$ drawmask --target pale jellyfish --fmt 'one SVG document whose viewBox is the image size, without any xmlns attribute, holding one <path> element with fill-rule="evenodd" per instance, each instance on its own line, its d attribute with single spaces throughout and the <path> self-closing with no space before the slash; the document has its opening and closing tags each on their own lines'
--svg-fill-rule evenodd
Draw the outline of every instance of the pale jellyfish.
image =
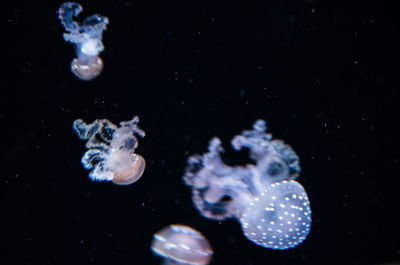
<svg viewBox="0 0 400 265">
<path fill-rule="evenodd" d="M 86 146 L 89 150 L 82 157 L 81 162 L 86 169 L 91 169 L 89 176 L 92 181 L 111 181 L 116 184 L 121 185 L 128 185 L 137 181 L 143 174 L 145 167 L 145 160 L 141 155 L 133 153 L 138 146 L 138 140 L 134 134 L 145 137 L 145 132 L 138 127 L 139 119 L 136 115 L 132 120 L 120 122 L 120 128 L 106 119 L 99 119 L 89 124 L 80 119 L 74 120 L 73 127 L 81 140 L 87 140 Z"/>
<path fill-rule="evenodd" d="M 95 14 L 84 19 L 82 23 L 74 21 L 73 18 L 79 15 L 82 10 L 82 6 L 74 2 L 65 2 L 60 7 L 58 11 L 59 17 L 66 31 L 69 32 L 63 35 L 65 40 L 74 44 L 77 57 L 72 60 L 71 65 L 71 70 L 79 79 L 86 81 L 90 81 L 99 75 L 103 69 L 103 60 L 98 56 L 104 49 L 102 41 L 102 34 L 109 22 L 108 18 L 97 14 Z"/>
<path fill-rule="evenodd" d="M 183 225 L 173 224 L 175 225 L 170 225 L 164 228 L 153 235 L 153 239 L 151 245 L 151 249 L 155 254 L 164 258 L 163 265 L 181 264 L 184 265 L 205 265 L 210 263 L 213 255 L 213 251 L 211 246 L 207 239 L 198 231 L 190 227 Z"/>
<path fill-rule="evenodd" d="M 196 207 L 202 215 L 210 219 L 221 220 L 228 218 L 236 218 L 241 224 L 245 236 L 254 243 L 267 248 L 280 249 L 286 249 L 294 247 L 301 243 L 307 236 L 310 230 L 311 222 L 311 211 L 308 197 L 302 185 L 295 180 L 300 173 L 299 158 L 290 146 L 279 140 L 272 140 L 272 135 L 267 133 L 265 121 L 257 120 L 253 126 L 253 130 L 246 130 L 232 139 L 231 144 L 236 151 L 244 147 L 249 149 L 250 158 L 256 163 L 243 166 L 228 166 L 222 160 L 220 154 L 224 151 L 218 138 L 214 138 L 209 142 L 208 152 L 203 155 L 196 155 L 189 157 L 188 164 L 183 178 L 186 184 L 192 188 L 192 199 Z"/>
</svg>

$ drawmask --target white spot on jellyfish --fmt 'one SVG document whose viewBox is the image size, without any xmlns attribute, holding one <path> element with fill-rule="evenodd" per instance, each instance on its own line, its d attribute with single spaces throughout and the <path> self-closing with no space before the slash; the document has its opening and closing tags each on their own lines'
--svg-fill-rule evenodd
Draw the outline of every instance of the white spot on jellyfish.
<svg viewBox="0 0 400 265">
<path fill-rule="evenodd" d="M 202 155 L 196 155 L 189 157 L 188 162 L 183 179 L 188 187 L 192 187 L 192 199 L 196 207 L 202 215 L 210 219 L 221 220 L 228 218 L 235 218 L 240 221 L 244 233 L 249 240 L 261 246 L 276 249 L 285 249 L 294 247 L 301 243 L 309 233 L 311 224 L 311 212 L 307 195 L 302 185 L 294 180 L 298 177 L 300 171 L 299 158 L 289 145 L 285 144 L 282 140 L 272 140 L 272 134 L 265 133 L 267 124 L 262 120 L 257 120 L 253 126 L 253 130 L 247 130 L 234 137 L 231 143 L 234 149 L 248 148 L 250 152 L 250 158 L 254 160 L 256 164 L 249 164 L 245 166 L 229 166 L 222 161 L 221 154 L 224 150 L 219 139 L 215 137 L 209 143 L 208 152 Z M 298 231 L 302 236 L 298 237 Z"/>
<path fill-rule="evenodd" d="M 102 34 L 109 22 L 108 18 L 97 14 L 88 17 L 81 23 L 75 21 L 72 19 L 80 14 L 82 10 L 82 6 L 77 3 L 71 2 L 65 2 L 60 7 L 58 11 L 59 17 L 66 31 L 69 32 L 63 35 L 65 40 L 74 44 L 77 57 L 72 60 L 71 65 L 71 70 L 79 79 L 86 81 L 90 81 L 99 75 L 103 69 L 103 60 L 97 55 L 105 49 L 102 42 Z"/>
<path fill-rule="evenodd" d="M 166 227 L 154 234 L 151 246 L 152 251 L 157 255 L 165 258 L 165 262 L 163 264 L 189 264 L 205 265 L 210 263 L 213 255 L 213 251 L 211 246 L 207 239 L 198 231 L 190 227 L 183 225 L 171 225 Z"/>
<path fill-rule="evenodd" d="M 116 184 L 121 185 L 128 185 L 137 181 L 143 174 L 145 167 L 145 161 L 143 157 L 134 153 L 138 145 L 138 141 L 134 134 L 144 137 L 146 133 L 138 127 L 139 119 L 136 115 L 132 120 L 120 122 L 120 128 L 106 119 L 99 119 L 89 124 L 80 119 L 75 120 L 73 127 L 80 139 L 87 140 L 86 146 L 89 150 L 83 155 L 81 162 L 86 169 L 92 169 L 88 176 L 94 181 L 111 181 Z"/>
</svg>

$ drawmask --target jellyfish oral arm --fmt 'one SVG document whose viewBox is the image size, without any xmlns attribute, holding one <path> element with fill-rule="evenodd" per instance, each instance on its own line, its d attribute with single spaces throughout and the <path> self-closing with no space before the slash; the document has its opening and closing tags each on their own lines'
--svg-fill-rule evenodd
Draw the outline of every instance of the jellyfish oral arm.
<svg viewBox="0 0 400 265">
<path fill-rule="evenodd" d="M 60 7 L 58 11 L 59 17 L 65 29 L 69 32 L 73 32 L 77 33 L 79 30 L 79 25 L 77 22 L 73 21 L 73 17 L 77 17 L 82 11 L 82 6 L 76 3 L 72 2 L 64 2 Z"/>
</svg>

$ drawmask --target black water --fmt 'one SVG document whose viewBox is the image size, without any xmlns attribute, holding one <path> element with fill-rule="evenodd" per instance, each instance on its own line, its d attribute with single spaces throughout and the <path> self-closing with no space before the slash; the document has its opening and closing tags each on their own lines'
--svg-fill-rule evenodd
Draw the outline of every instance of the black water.
<svg viewBox="0 0 400 265">
<path fill-rule="evenodd" d="M 79 81 L 69 70 L 69 63 L 74 57 L 73 46 L 62 39 L 63 29 L 55 13 L 62 1 L 13 1 L 5 9 L 6 32 L 2 36 L 5 75 L 1 84 L 0 107 L 1 134 L 0 239 L 0 264 L 160 264 L 161 260 L 152 254 L 149 246 L 154 232 L 171 223 L 190 225 L 205 234 L 213 246 L 215 254 L 212 264 L 280 264 L 380 264 L 391 261 L 400 262 L 399 194 L 396 182 L 399 176 L 398 122 L 399 86 L 399 29 L 396 10 L 381 1 L 266 0 L 262 1 L 117 0 L 83 2 L 83 17 L 97 12 L 110 18 L 109 28 L 104 34 L 105 51 L 101 55 L 105 64 L 103 75 L 90 82 Z M 229 146 L 231 137 L 250 127 L 256 119 L 265 119 L 272 134 L 290 144 L 300 157 L 302 170 L 299 180 L 308 192 L 313 213 L 311 233 L 303 244 L 287 252 L 265 249 L 247 241 L 236 221 L 215 222 L 202 217 L 192 205 L 189 189 L 181 179 L 188 155 L 206 152 L 207 142 L 214 136 L 220 136 L 226 148 L 227 162 L 244 163 L 245 153 L 236 154 Z M 80 162 L 85 147 L 72 130 L 72 122 L 79 117 L 89 122 L 99 118 L 107 118 L 114 122 L 131 119 L 135 114 L 141 117 L 140 125 L 147 133 L 136 151 L 148 160 L 145 174 L 137 183 L 125 187 L 90 181 Z"/>
</svg>

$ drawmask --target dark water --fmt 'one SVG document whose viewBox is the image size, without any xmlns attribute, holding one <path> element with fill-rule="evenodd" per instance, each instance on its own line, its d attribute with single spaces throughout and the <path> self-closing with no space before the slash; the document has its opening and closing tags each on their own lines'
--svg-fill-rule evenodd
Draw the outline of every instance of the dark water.
<svg viewBox="0 0 400 265">
<path fill-rule="evenodd" d="M 104 34 L 105 51 L 101 55 L 105 64 L 103 75 L 90 82 L 79 81 L 69 70 L 69 63 L 74 57 L 73 46 L 62 39 L 63 29 L 55 13 L 62 1 L 14 1 L 6 9 L 6 34 L 1 37 L 7 48 L 2 50 L 6 61 L 5 82 L 1 83 L 0 113 L 2 144 L 0 203 L 1 243 L 0 264 L 160 264 L 161 260 L 152 254 L 149 246 L 154 232 L 171 223 L 190 225 L 205 234 L 213 246 L 215 254 L 212 264 L 381 264 L 388 261 L 400 261 L 399 218 L 399 192 L 395 181 L 399 178 L 398 120 L 399 89 L 398 22 L 394 8 L 377 1 L 266 0 L 262 1 L 151 1 L 83 1 L 83 17 L 97 12 L 110 18 L 109 28 Z M 229 140 L 259 118 L 266 120 L 272 134 L 290 144 L 300 157 L 302 172 L 299 179 L 309 195 L 313 219 L 311 232 L 305 242 L 294 249 L 283 251 L 265 249 L 250 242 L 242 235 L 240 224 L 234 221 L 216 222 L 202 217 L 192 205 L 189 188 L 181 180 L 188 155 L 205 152 L 210 137 L 219 136 L 227 149 L 226 159 L 237 164 L 246 154 L 236 154 L 229 147 Z M 140 125 L 148 135 L 140 141 L 137 151 L 148 161 L 144 177 L 134 184 L 122 187 L 107 183 L 92 183 L 79 162 L 85 147 L 72 130 L 72 122 L 79 117 L 88 121 L 106 117 L 114 122 L 131 119 L 135 114 L 141 117 Z"/>
</svg>

